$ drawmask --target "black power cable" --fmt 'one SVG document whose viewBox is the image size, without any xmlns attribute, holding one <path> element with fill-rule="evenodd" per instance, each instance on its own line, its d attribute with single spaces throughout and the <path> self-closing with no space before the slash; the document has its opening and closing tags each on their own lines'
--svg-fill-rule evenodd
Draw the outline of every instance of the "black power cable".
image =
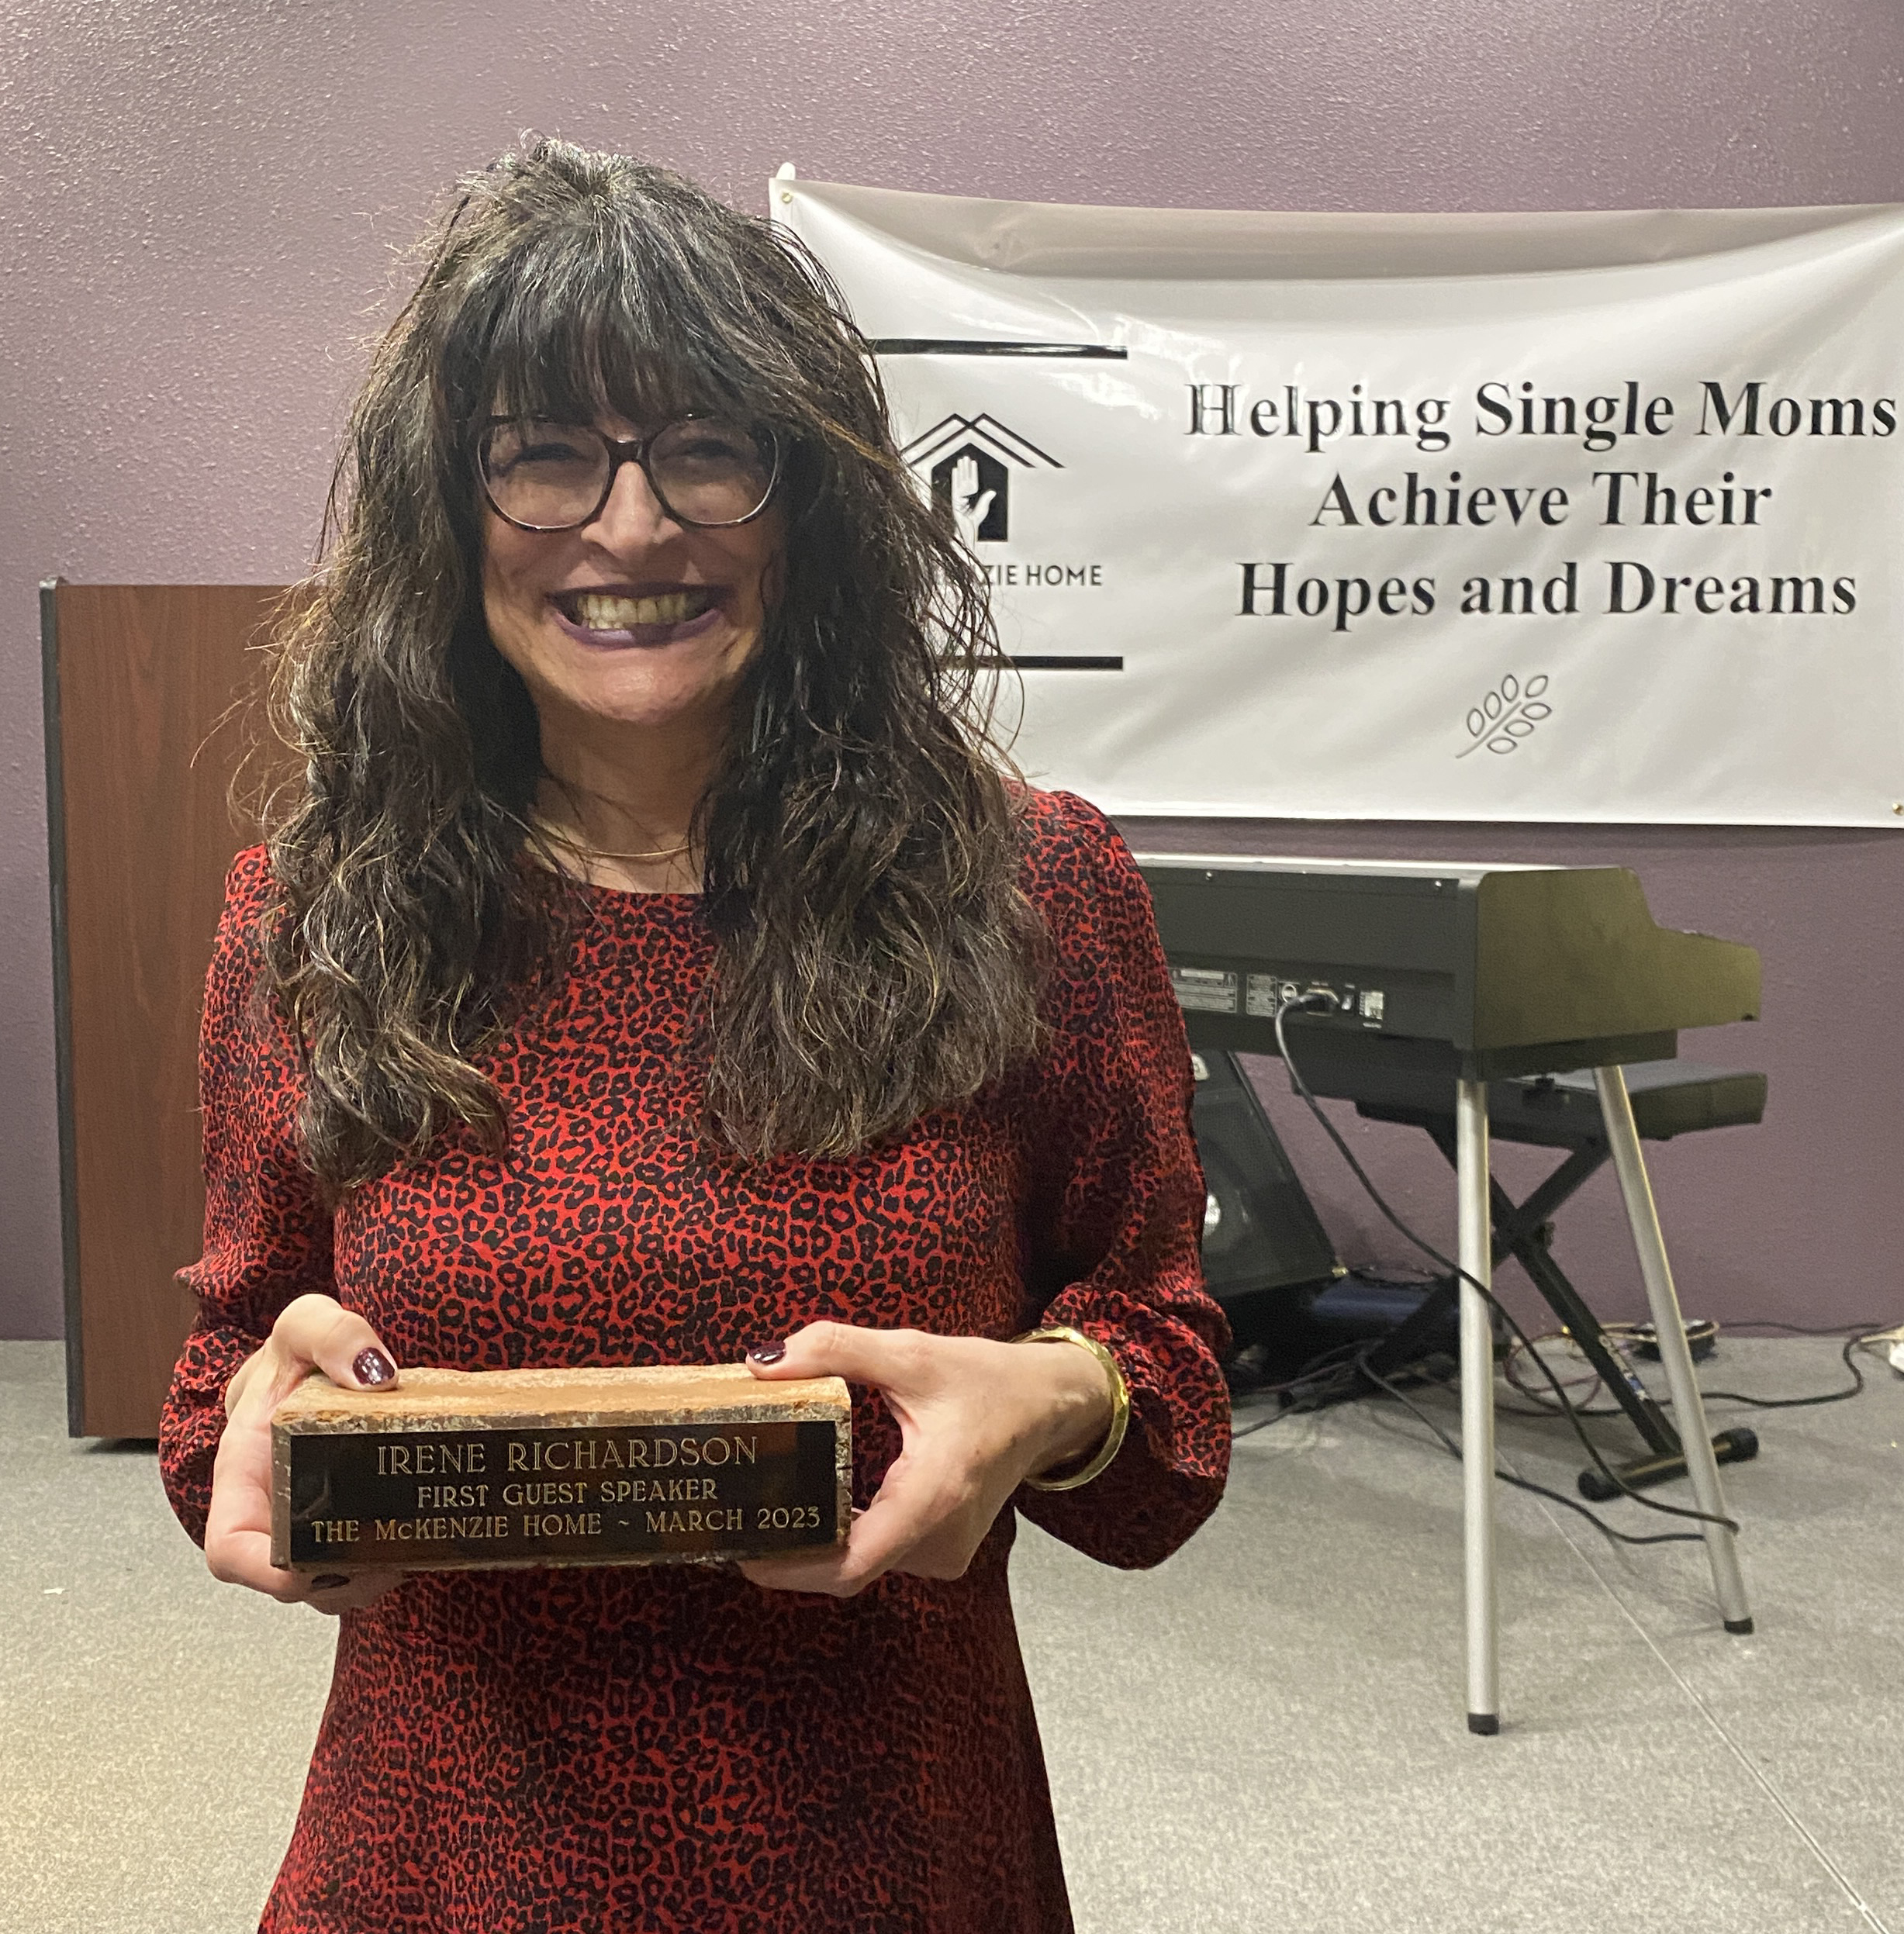
<svg viewBox="0 0 1904 1934">
<path fill-rule="evenodd" d="M 1862 1393 L 1868 1385 L 1854 1357 L 1858 1350 L 1868 1350 L 1875 1339 L 1891 1335 L 1893 1325 L 1836 1325 L 1829 1329 L 1801 1329 L 1799 1325 L 1766 1324 L 1809 1336 L 1831 1336 L 1844 1338 L 1841 1359 L 1853 1380 L 1849 1385 L 1826 1392 L 1792 1397 L 1764 1397 L 1701 1387 L 1702 1400 L 1770 1409 L 1815 1407 L 1849 1400 Z M 1524 1416 L 1554 1416 L 1560 1413 L 1537 1391 L 1527 1388 L 1513 1373 L 1512 1360 L 1504 1366 L 1508 1381 L 1535 1407 L 1499 1405 L 1505 1414 Z M 1588 1418 L 1614 1418 L 1623 1414 L 1618 1406 L 1594 1406 L 1589 1402 L 1574 1406 L 1577 1414 Z M 1611 1325 L 1607 1331 L 1608 1340 L 1620 1352 L 1628 1340 Z M 1557 1332 L 1523 1345 L 1527 1354 L 1538 1356 L 1537 1345 L 1560 1334 Z M 1662 1408 L 1670 1408 L 1673 1401 L 1669 1394 L 1653 1399 Z M 1598 1388 L 1601 1380 L 1596 1375 L 1591 1379 L 1591 1388 Z"/>
<path fill-rule="evenodd" d="M 1845 1400 L 1860 1394 L 1866 1387 L 1864 1376 L 1854 1359 L 1855 1352 L 1869 1345 L 1874 1336 L 1885 1334 L 1884 1329 L 1876 1329 L 1847 1338 L 1841 1352 L 1841 1360 L 1854 1380 L 1849 1387 L 1818 1394 L 1788 1397 L 1764 1397 L 1723 1390 L 1710 1390 L 1702 1393 L 1707 1398 L 1769 1409 L 1809 1407 Z"/>
<path fill-rule="evenodd" d="M 1364 1394 L 1365 1386 L 1362 1362 L 1371 1347 L 1367 1341 L 1357 1339 L 1336 1345 L 1307 1360 L 1291 1378 L 1235 1393 L 1246 1401 L 1267 1397 L 1280 1399 L 1277 1410 L 1232 1430 L 1232 1443 L 1292 1416 L 1309 1414 L 1327 1405 Z M 1409 1366 L 1405 1373 L 1415 1381 L 1444 1385 L 1455 1373 L 1451 1362 L 1445 1373 L 1430 1376 L 1421 1365 Z"/>
<path fill-rule="evenodd" d="M 1702 1542 L 1702 1534 L 1692 1532 L 1642 1535 L 1626 1533 L 1614 1528 L 1588 1506 L 1569 1496 L 1497 1466 L 1494 1474 L 1499 1481 L 1557 1503 L 1588 1520 L 1602 1535 L 1613 1542 L 1634 1545 L 1647 1545 L 1667 1542 Z M 1444 1446 L 1457 1460 L 1462 1456 L 1460 1445 L 1401 1390 L 1366 1363 L 1361 1366 L 1364 1373 L 1435 1433 Z"/>
<path fill-rule="evenodd" d="M 1802 1326 L 1774 1319 L 1747 1319 L 1732 1321 L 1726 1327 L 1735 1331 L 1763 1328 L 1780 1330 L 1792 1335 L 1809 1337 L 1844 1336 L 1847 1332 L 1857 1332 L 1857 1340 L 1868 1341 L 1874 1338 L 1891 1334 L 1895 1325 L 1879 1323 L 1875 1319 L 1857 1322 L 1843 1322 L 1826 1326 Z"/>
<path fill-rule="evenodd" d="M 1412 1245 L 1443 1270 L 1471 1286 L 1509 1328 L 1546 1377 L 1578 1439 L 1595 1467 L 1613 1487 L 1646 1508 L 1667 1515 L 1702 1523 L 1719 1525 L 1738 1535 L 1740 1526 L 1729 1517 L 1659 1502 L 1629 1484 L 1610 1465 L 1591 1438 L 1557 1376 L 1533 1346 L 1517 1321 L 1487 1286 L 1418 1235 L 1388 1204 L 1314 1096 L 1289 1050 L 1286 1033 L 1286 1019 L 1291 1012 L 1332 1012 L 1338 1007 L 1335 996 L 1318 991 L 1280 1001 L 1273 1023 L 1278 1048 L 1294 1086 L 1380 1214 Z M 1463 1453 L 1438 1428 L 1436 1433 L 1458 1459 Z M 1595 1518 L 1596 1525 L 1609 1536 L 1622 1537 Z M 1508 1482 L 1522 1483 L 1497 1468 L 1495 1474 Z"/>
<path fill-rule="evenodd" d="M 1460 1447 L 1425 1411 L 1373 1367 L 1374 1342 L 1339 1346 L 1311 1360 L 1294 1379 L 1249 1394 L 1253 1396 L 1286 1394 L 1284 1407 L 1232 1431 L 1233 1442 L 1293 1416 L 1305 1414 L 1322 1402 L 1354 1396 L 1371 1382 L 1403 1405 L 1457 1459 Z M 1700 1542 L 1700 1533 L 1628 1534 L 1613 1528 L 1598 1514 L 1578 1500 L 1501 1468 L 1495 1473 L 1501 1482 L 1552 1501 L 1588 1520 L 1604 1536 L 1616 1542 L 1638 1545 L 1676 1542 Z M 1424 1376 L 1418 1368 L 1410 1373 L 1429 1386 L 1443 1388 L 1455 1373 L 1451 1364 L 1446 1376 Z M 1550 1407 L 1532 1411 L 1503 1405 L 1497 1407 L 1515 1414 L 1545 1418 L 1557 1414 Z M 1344 1358 L 1344 1350 L 1353 1350 L 1354 1356 Z"/>
</svg>

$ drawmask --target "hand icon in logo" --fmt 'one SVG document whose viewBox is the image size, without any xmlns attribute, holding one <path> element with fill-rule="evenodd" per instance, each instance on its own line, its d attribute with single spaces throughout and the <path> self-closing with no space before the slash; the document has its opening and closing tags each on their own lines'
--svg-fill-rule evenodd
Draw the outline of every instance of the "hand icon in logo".
<svg viewBox="0 0 1904 1934">
<path fill-rule="evenodd" d="M 959 533 L 969 548 L 974 546 L 996 494 L 992 489 L 980 490 L 979 469 L 976 458 L 968 454 L 959 458 L 953 468 L 951 485 L 952 507 Z"/>
</svg>

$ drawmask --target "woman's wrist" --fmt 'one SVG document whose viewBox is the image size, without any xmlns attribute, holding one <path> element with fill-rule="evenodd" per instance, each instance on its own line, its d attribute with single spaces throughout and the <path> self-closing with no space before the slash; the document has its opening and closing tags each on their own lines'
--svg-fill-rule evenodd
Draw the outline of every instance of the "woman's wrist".
<svg viewBox="0 0 1904 1934">
<path fill-rule="evenodd" d="M 1114 1357 L 1097 1340 L 1067 1326 L 1050 1326 L 1013 1339 L 1014 1345 L 1063 1344 L 1071 1347 L 1049 1350 L 1057 1398 L 1047 1439 L 1025 1480 L 1035 1489 L 1059 1490 L 1078 1487 L 1094 1478 L 1115 1458 L 1128 1425 L 1129 1401 L 1127 1386 Z"/>
</svg>

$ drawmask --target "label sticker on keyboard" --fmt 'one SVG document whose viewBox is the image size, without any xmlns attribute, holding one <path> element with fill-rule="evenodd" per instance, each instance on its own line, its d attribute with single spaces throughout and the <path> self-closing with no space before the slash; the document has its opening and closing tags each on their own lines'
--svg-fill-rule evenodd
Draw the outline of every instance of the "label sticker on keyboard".
<svg viewBox="0 0 1904 1934">
<path fill-rule="evenodd" d="M 1190 1011 L 1235 1014 L 1238 1003 L 1238 976 L 1233 972 L 1188 967 L 1172 967 L 1171 983 L 1180 1008 Z"/>
</svg>

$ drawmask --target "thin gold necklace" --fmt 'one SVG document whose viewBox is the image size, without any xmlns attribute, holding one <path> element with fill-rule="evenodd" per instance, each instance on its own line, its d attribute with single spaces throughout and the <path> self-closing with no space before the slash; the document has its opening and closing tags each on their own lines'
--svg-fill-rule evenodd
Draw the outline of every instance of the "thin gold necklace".
<svg viewBox="0 0 1904 1934">
<path fill-rule="evenodd" d="M 610 851 L 584 845 L 538 816 L 532 821 L 536 830 L 552 842 L 584 858 L 618 860 L 632 862 L 651 862 L 678 857 L 689 850 L 692 841 L 686 841 L 673 848 L 644 852 Z"/>
</svg>

